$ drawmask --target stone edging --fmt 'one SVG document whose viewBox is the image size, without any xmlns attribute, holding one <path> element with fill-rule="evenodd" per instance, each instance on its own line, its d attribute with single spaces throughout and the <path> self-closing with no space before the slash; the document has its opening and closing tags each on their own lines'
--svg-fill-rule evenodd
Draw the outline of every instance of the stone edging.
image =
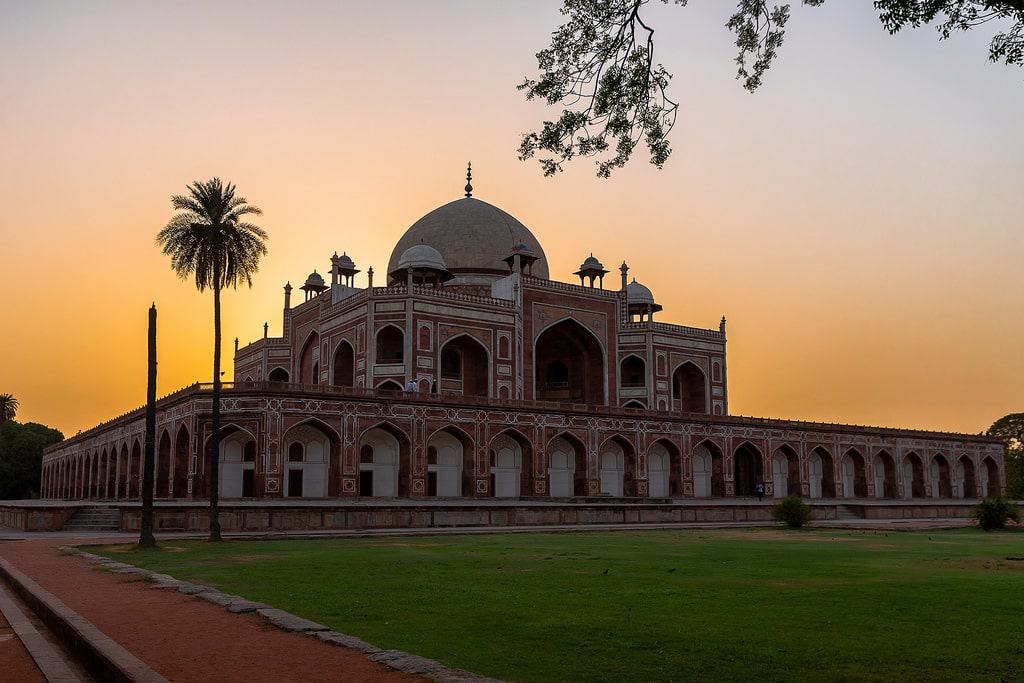
<svg viewBox="0 0 1024 683">
<path fill-rule="evenodd" d="M 112 573 L 136 575 L 151 582 L 151 588 L 173 590 L 200 598 L 234 613 L 255 613 L 282 630 L 317 638 L 326 644 L 354 649 L 367 655 L 370 660 L 404 673 L 421 676 L 440 683 L 500 683 L 495 679 L 485 678 L 464 670 L 450 668 L 436 661 L 399 650 L 384 650 L 355 637 L 334 631 L 323 625 L 261 603 L 251 601 L 236 595 L 226 594 L 207 586 L 178 580 L 171 576 L 150 571 L 94 554 L 73 546 L 61 546 L 60 550 L 66 553 L 77 555 L 104 568 Z"/>
</svg>

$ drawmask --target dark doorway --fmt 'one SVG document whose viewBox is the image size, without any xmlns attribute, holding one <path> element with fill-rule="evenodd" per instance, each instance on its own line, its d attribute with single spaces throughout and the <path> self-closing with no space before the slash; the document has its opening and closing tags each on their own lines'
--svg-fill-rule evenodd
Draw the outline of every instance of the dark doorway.
<svg viewBox="0 0 1024 683">
<path fill-rule="evenodd" d="M 247 498 L 254 497 L 255 493 L 254 478 L 254 471 L 250 469 L 243 469 L 242 488 L 242 497 Z"/>
<path fill-rule="evenodd" d="M 373 470 L 364 470 L 360 471 L 359 482 L 359 495 L 363 497 L 369 497 L 373 495 Z"/>
<path fill-rule="evenodd" d="M 744 443 L 737 450 L 734 455 L 735 496 L 751 496 L 756 495 L 756 485 L 762 481 L 762 464 L 760 451 L 749 443 Z"/>
<path fill-rule="evenodd" d="M 290 469 L 288 472 L 288 497 L 302 497 L 303 479 L 303 469 Z"/>
</svg>

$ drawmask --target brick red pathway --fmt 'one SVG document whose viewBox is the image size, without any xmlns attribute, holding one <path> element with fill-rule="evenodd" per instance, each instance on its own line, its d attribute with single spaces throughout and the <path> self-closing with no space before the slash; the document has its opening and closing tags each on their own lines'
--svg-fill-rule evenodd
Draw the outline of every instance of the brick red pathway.
<svg viewBox="0 0 1024 683">
<path fill-rule="evenodd" d="M 199 599 L 172 591 L 151 589 L 134 577 L 100 571 L 83 559 L 61 553 L 57 548 L 68 540 L 0 541 L 0 555 L 159 673 L 173 681 L 234 681 L 249 683 L 277 681 L 413 681 L 417 679 L 372 662 L 362 653 L 321 643 L 314 638 L 281 631 L 256 615 L 237 615 Z M 7 659 L 16 667 L 18 657 L 9 642 L 0 642 L 0 671 L 8 674 Z M 36 681 L 27 674 L 11 680 Z M 30 657 L 22 648 L 21 652 L 34 671 Z"/>
</svg>

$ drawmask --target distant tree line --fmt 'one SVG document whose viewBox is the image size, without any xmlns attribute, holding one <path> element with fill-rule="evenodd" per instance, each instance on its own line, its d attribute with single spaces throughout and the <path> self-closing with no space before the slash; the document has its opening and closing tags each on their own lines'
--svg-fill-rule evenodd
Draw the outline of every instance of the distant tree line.
<svg viewBox="0 0 1024 683">
<path fill-rule="evenodd" d="M 38 423 L 20 423 L 15 420 L 19 402 L 11 394 L 0 394 L 0 500 L 39 498 L 43 450 L 47 447 L 64 440 L 63 434 L 59 431 Z"/>
</svg>

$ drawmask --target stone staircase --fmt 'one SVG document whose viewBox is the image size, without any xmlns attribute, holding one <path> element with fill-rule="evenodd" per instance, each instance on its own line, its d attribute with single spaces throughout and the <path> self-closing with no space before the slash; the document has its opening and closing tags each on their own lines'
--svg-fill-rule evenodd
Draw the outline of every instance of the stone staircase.
<svg viewBox="0 0 1024 683">
<path fill-rule="evenodd" d="M 114 508 L 97 506 L 81 507 L 63 527 L 62 531 L 81 532 L 101 532 L 118 531 L 120 527 L 120 510 Z"/>
<path fill-rule="evenodd" d="M 836 520 L 844 520 L 863 519 L 864 517 L 860 506 L 848 505 L 843 505 L 841 504 L 836 506 Z"/>
</svg>

